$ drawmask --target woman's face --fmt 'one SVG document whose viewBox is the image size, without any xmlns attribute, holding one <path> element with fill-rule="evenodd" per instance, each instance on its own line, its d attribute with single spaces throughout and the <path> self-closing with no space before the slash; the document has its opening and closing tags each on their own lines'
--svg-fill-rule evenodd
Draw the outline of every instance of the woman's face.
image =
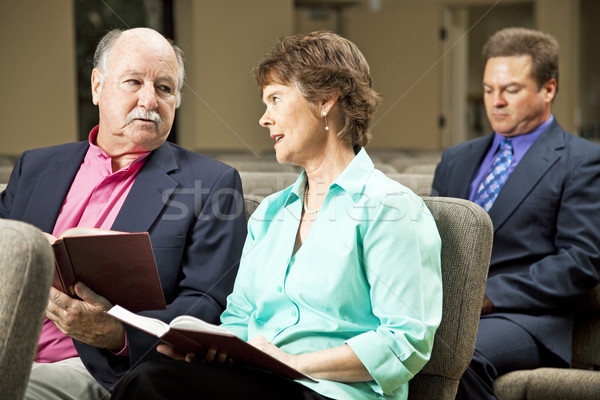
<svg viewBox="0 0 600 400">
<path fill-rule="evenodd" d="M 321 110 L 314 110 L 306 99 L 300 93 L 295 85 L 269 84 L 263 90 L 263 100 L 267 109 L 259 121 L 260 125 L 269 129 L 271 138 L 275 141 L 274 146 L 278 162 L 305 166 L 308 161 L 322 151 L 326 140 L 325 120 L 320 114 Z"/>
</svg>

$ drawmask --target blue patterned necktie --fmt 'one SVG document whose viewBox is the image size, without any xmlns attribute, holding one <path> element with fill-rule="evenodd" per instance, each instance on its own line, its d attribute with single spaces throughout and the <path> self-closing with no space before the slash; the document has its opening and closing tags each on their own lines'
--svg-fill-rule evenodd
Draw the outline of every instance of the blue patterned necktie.
<svg viewBox="0 0 600 400">
<path fill-rule="evenodd" d="M 486 212 L 489 211 L 501 189 L 508 177 L 508 171 L 513 158 L 513 147 L 511 139 L 505 138 L 501 143 L 499 151 L 488 174 L 479 186 L 475 200 L 475 203 L 484 208 Z"/>
</svg>

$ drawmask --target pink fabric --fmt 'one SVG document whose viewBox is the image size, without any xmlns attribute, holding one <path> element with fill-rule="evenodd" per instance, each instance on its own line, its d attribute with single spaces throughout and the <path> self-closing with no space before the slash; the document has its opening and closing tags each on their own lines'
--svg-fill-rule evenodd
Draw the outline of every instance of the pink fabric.
<svg viewBox="0 0 600 400">
<path fill-rule="evenodd" d="M 149 152 L 139 156 L 126 167 L 113 173 L 112 168 L 112 160 L 105 152 L 94 144 L 98 131 L 97 125 L 91 132 L 89 137 L 90 147 L 66 197 L 54 227 L 53 235 L 57 237 L 67 229 L 80 226 L 107 229 L 111 228 Z M 68 358 L 78 356 L 71 338 L 63 334 L 51 321 L 46 318 L 43 325 L 35 361 L 43 363 L 59 361 Z M 120 354 L 126 355 L 127 351 L 127 344 Z"/>
</svg>

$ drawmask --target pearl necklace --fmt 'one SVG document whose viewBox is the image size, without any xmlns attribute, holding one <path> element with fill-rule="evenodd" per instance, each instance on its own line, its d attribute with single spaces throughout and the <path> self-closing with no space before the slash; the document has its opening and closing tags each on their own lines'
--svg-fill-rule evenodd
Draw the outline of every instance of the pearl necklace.
<svg viewBox="0 0 600 400">
<path fill-rule="evenodd" d="M 308 188 L 306 188 L 304 194 L 304 211 L 309 214 L 315 214 L 319 211 L 321 207 L 318 208 L 313 210 L 309 210 L 308 207 L 307 198 L 307 194 Z"/>
</svg>

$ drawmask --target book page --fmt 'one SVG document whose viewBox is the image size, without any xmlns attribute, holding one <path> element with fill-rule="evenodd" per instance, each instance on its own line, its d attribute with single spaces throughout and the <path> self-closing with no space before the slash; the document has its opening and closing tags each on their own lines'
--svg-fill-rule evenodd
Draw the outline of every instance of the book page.
<svg viewBox="0 0 600 400">
<path fill-rule="evenodd" d="M 43 233 L 44 235 L 48 240 L 50 244 L 54 244 L 58 239 L 54 236 L 51 234 L 44 232 Z"/>
<path fill-rule="evenodd" d="M 76 227 L 65 230 L 59 237 L 60 238 L 67 236 L 72 236 L 93 235 L 99 235 L 122 234 L 127 232 L 114 231 L 106 229 L 95 228 L 87 227 Z"/>
<path fill-rule="evenodd" d="M 184 330 L 193 331 L 212 333 L 222 335 L 231 336 L 235 336 L 225 328 L 212 324 L 208 323 L 202 320 L 192 316 L 185 315 L 174 318 L 170 324 L 169 323 L 170 327 Z"/>
<path fill-rule="evenodd" d="M 112 316 L 121 321 L 131 325 L 139 329 L 156 336 L 161 337 L 169 330 L 169 326 L 167 324 L 160 320 L 153 318 L 141 316 L 131 312 L 118 305 L 114 305 L 107 313 Z"/>
</svg>

